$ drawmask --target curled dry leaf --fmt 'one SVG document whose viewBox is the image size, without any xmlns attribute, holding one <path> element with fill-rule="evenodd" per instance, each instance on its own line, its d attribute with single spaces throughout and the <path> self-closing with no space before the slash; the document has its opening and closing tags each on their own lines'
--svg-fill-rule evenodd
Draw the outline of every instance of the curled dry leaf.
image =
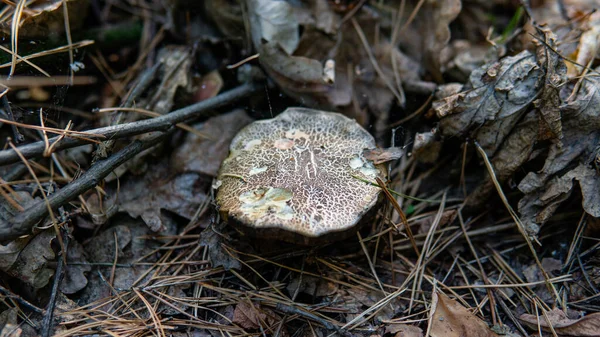
<svg viewBox="0 0 600 337">
<path fill-rule="evenodd" d="M 373 161 L 374 164 L 379 164 L 399 159 L 404 155 L 404 151 L 402 147 L 392 147 L 388 148 L 365 149 L 362 154 L 367 159 Z"/>
<path fill-rule="evenodd" d="M 585 70 L 584 66 L 593 63 L 593 59 L 598 59 L 600 55 L 598 47 L 600 42 L 600 12 L 597 11 L 598 7 L 597 1 L 593 0 L 581 1 L 583 0 L 563 0 L 559 6 L 550 2 L 546 2 L 542 5 L 531 8 L 533 18 L 537 24 L 551 28 L 556 34 L 561 42 L 556 49 L 560 54 L 576 62 L 577 63 L 567 63 L 567 74 L 568 78 L 573 79 L 581 75 Z M 536 31 L 536 27 L 528 23 L 524 28 L 533 35 Z M 530 34 L 524 34 L 523 37 L 528 41 L 536 41 Z"/>
<path fill-rule="evenodd" d="M 556 44 L 556 36 L 547 28 L 539 28 L 538 32 L 543 42 L 536 40 L 537 47 L 537 58 L 538 62 L 545 73 L 543 87 L 539 96 L 534 102 L 535 107 L 538 109 L 540 117 L 540 139 L 561 139 L 563 136 L 560 110 L 561 100 L 559 96 L 560 88 L 566 80 L 566 74 L 567 68 L 561 56 L 554 51 Z"/>
<path fill-rule="evenodd" d="M 545 316 L 541 315 L 539 316 L 528 314 L 524 314 L 520 316 L 520 320 L 526 325 L 533 330 L 537 330 L 539 325 L 543 331 L 551 332 L 550 326 L 552 326 L 555 332 L 562 336 L 585 337 L 589 337 L 598 336 L 598 332 L 600 331 L 600 313 L 594 313 L 578 319 L 570 319 L 561 309 L 554 309 L 547 312 Z"/>
<path fill-rule="evenodd" d="M 573 180 L 577 180 L 581 189 L 583 199 L 582 204 L 585 212 L 595 217 L 600 217 L 600 179 L 597 169 L 593 167 L 592 163 L 599 153 L 600 135 L 600 76 L 588 76 L 583 79 L 581 87 L 573 100 L 566 99 L 571 95 L 574 88 L 573 84 L 563 86 L 560 95 L 564 103 L 561 106 L 563 125 L 563 138 L 560 143 L 551 144 L 543 168 L 537 172 L 529 172 L 517 187 L 526 195 L 519 201 L 519 211 L 528 230 L 535 233 L 550 217 L 562 202 L 569 197 L 574 186 Z"/>
<path fill-rule="evenodd" d="M 431 324 L 430 337 L 498 337 L 498 335 L 490 329 L 486 323 L 456 301 L 451 299 L 442 293 L 434 292 L 432 300 L 432 310 L 435 310 L 431 318 Z"/>
<path fill-rule="evenodd" d="M 403 83 L 421 84 L 420 87 L 428 87 L 420 82 L 421 69 L 419 64 L 410 59 L 384 39 L 374 40 L 380 17 L 371 10 L 360 10 L 347 22 L 342 23 L 342 14 L 333 11 L 328 1 L 322 0 L 302 4 L 282 1 L 248 0 L 251 33 L 254 46 L 260 55 L 259 59 L 269 76 L 280 86 L 282 90 L 303 104 L 328 110 L 341 110 L 365 126 L 369 121 L 367 111 L 371 112 L 376 118 L 375 129 L 381 131 L 385 129 L 389 111 L 394 99 L 402 106 L 405 102 Z M 274 26 L 282 31 L 277 34 L 273 34 Z"/>
<path fill-rule="evenodd" d="M 450 39 L 450 31 L 449 24 L 454 21 L 461 11 L 462 5 L 462 0 L 428 0 L 426 1 L 415 1 L 407 2 L 403 17 L 400 18 L 401 25 L 405 24 L 414 11 L 416 9 L 417 11 L 411 24 L 398 37 L 403 49 L 408 51 L 410 56 L 416 60 L 420 61 L 438 82 L 442 82 L 441 63 L 441 52 L 448 43 Z M 420 8 L 415 8 L 415 6 L 421 6 Z"/>
<path fill-rule="evenodd" d="M 443 136 L 467 135 L 478 141 L 491 159 L 496 178 L 502 183 L 508 179 L 531 158 L 535 144 L 542 140 L 552 140 L 547 146 L 548 150 L 545 165 L 539 172 L 529 172 L 517 187 L 525 194 L 519 203 L 519 210 L 526 230 L 532 235 L 538 234 L 539 227 L 549 219 L 561 203 L 569 197 L 573 188 L 573 180 L 577 180 L 581 188 L 584 210 L 594 217 L 600 216 L 600 184 L 597 171 L 590 165 L 597 153 L 600 139 L 600 120 L 598 112 L 600 106 L 599 79 L 595 74 L 584 77 L 578 85 L 576 80 L 566 83 L 566 67 L 564 61 L 555 51 L 556 38 L 549 29 L 539 29 L 536 55 L 525 51 L 515 56 L 506 57 L 495 63 L 486 65 L 473 72 L 465 88 L 433 103 L 432 111 L 440 117 L 440 131 Z M 490 178 L 488 179 L 469 196 L 467 203 L 472 206 L 481 205 L 495 188 Z"/>
<path fill-rule="evenodd" d="M 449 137 L 469 135 L 477 140 L 490 156 L 494 153 L 534 99 L 541 85 L 543 74 L 536 61 L 536 57 L 528 51 L 524 51 L 514 56 L 506 57 L 497 62 L 486 65 L 473 71 L 468 82 L 462 91 L 432 103 L 432 110 L 440 119 L 440 129 L 442 136 Z"/>
<path fill-rule="evenodd" d="M 69 22 L 71 31 L 75 31 L 81 27 L 85 20 L 85 13 L 87 13 L 90 2 L 89 0 L 53 0 L 47 1 L 34 2 L 25 7 L 20 23 L 19 34 L 19 38 L 30 38 L 44 36 L 48 36 L 49 32 L 56 34 L 64 34 L 65 28 L 65 22 L 63 5 L 66 4 L 68 9 Z M 11 24 L 1 25 L 2 31 L 10 36 L 11 32 Z M 10 6 L 11 10 L 16 6 Z"/>
<path fill-rule="evenodd" d="M 146 109 L 162 114 L 168 113 L 174 105 L 175 100 L 175 96 L 178 90 L 182 89 L 189 93 L 193 93 L 191 75 L 192 73 L 191 68 L 193 61 L 190 49 L 186 47 L 172 46 L 168 46 L 159 50 L 157 60 L 162 65 L 160 72 L 161 83 L 156 88 L 152 96 L 145 104 Z"/>
<path fill-rule="evenodd" d="M 438 158 L 440 154 L 442 146 L 442 142 L 438 140 L 435 131 L 429 131 L 431 132 L 418 133 L 415 135 L 414 144 L 411 155 L 421 162 L 426 163 L 434 163 Z"/>
</svg>

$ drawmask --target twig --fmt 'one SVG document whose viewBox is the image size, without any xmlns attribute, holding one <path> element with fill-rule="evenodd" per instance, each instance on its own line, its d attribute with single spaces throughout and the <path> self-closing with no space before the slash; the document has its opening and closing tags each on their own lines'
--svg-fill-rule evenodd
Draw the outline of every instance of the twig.
<svg viewBox="0 0 600 337">
<path fill-rule="evenodd" d="M 160 67 L 161 63 L 157 63 L 151 68 L 144 71 L 137 82 L 130 91 L 122 104 L 122 107 L 127 108 L 132 107 L 136 99 L 148 88 L 150 84 L 155 78 Z M 103 142 L 96 150 L 92 159 L 92 163 L 99 159 L 108 157 L 108 154 L 111 153 L 116 139 L 111 138 L 107 141 Z M 124 112 L 123 111 L 119 111 L 112 116 L 110 124 L 112 126 L 122 124 Z"/>
<path fill-rule="evenodd" d="M 2 103 L 2 109 L 5 113 L 9 121 L 14 121 L 14 116 L 11 109 L 10 104 L 6 95 L 5 95 L 1 97 Z M 18 143 L 22 142 L 24 140 L 24 136 L 22 135 L 14 124 L 11 124 L 14 139 Z"/>
<path fill-rule="evenodd" d="M 54 209 L 60 206 L 84 192 L 94 187 L 115 169 L 137 154 L 150 147 L 160 142 L 167 134 L 163 133 L 143 141 L 138 140 L 134 141 L 117 153 L 106 159 L 97 161 L 93 166 L 78 179 L 67 185 L 47 199 L 48 205 L 45 200 L 36 203 L 14 217 L 7 222 L 0 222 L 0 237 L 4 240 L 8 240 L 13 239 L 21 235 L 28 233 L 30 229 L 47 215 L 49 209 Z"/>
<path fill-rule="evenodd" d="M 198 116 L 210 110 L 229 104 L 249 95 L 263 86 L 252 83 L 248 83 L 214 97 L 197 103 L 156 118 L 118 125 L 111 126 L 90 130 L 88 132 L 95 135 L 102 135 L 108 138 L 124 138 L 145 133 L 152 131 L 164 131 L 176 124 L 187 121 Z M 21 146 L 20 145 L 19 150 L 22 154 L 27 159 L 43 155 L 45 145 L 43 140 L 37 142 Z M 0 151 L 0 166 L 13 163 L 18 162 L 19 158 L 17 154 L 13 149 Z M 71 148 L 87 144 L 84 140 L 68 138 L 61 141 L 54 149 L 59 150 Z M 50 142 L 54 142 L 60 137 L 54 137 L 49 139 Z"/>
<path fill-rule="evenodd" d="M 335 331 L 343 336 L 353 336 L 350 332 L 344 330 L 330 322 L 329 322 L 324 319 L 313 314 L 292 306 L 281 303 L 276 304 L 276 310 L 289 314 L 294 314 L 314 321 L 323 325 L 327 330 L 331 331 Z"/>
<path fill-rule="evenodd" d="M 62 252 L 63 258 L 58 259 L 57 266 L 55 271 L 55 275 L 53 284 L 51 294 L 45 315 L 42 322 L 42 337 L 49 337 L 52 332 L 52 323 L 55 304 L 59 286 L 63 277 L 63 271 L 67 253 L 69 241 L 69 237 L 67 231 L 63 228 L 61 230 L 59 235 L 63 236 L 64 248 Z"/>
<path fill-rule="evenodd" d="M 45 310 L 38 307 L 17 295 L 14 294 L 9 290 L 1 286 L 0 287 L 0 293 L 2 293 L 4 297 L 9 298 L 14 300 L 23 306 L 39 314 L 44 314 Z"/>
</svg>

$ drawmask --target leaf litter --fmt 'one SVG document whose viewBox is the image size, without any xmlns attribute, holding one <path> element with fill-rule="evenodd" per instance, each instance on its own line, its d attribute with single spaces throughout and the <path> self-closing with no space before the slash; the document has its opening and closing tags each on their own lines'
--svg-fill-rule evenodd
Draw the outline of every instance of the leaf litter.
<svg viewBox="0 0 600 337">
<path fill-rule="evenodd" d="M 526 3 L 410 0 L 376 1 L 212 1 L 203 3 L 151 2 L 144 4 L 78 1 L 7 4 L 0 14 L 1 29 L 6 36 L 20 32 L 4 43 L 6 75 L 14 76 L 1 95 L 0 205 L 1 333 L 22 336 L 134 335 L 211 336 L 432 336 L 597 336 L 598 243 L 600 142 L 599 17 L 593 1 L 565 0 L 559 6 L 549 1 Z M 226 225 L 214 203 L 215 176 L 235 134 L 252 120 L 273 117 L 290 106 L 304 106 L 340 112 L 355 119 L 376 136 L 379 148 L 361 153 L 365 159 L 388 167 L 390 180 L 379 184 L 391 194 L 357 236 L 334 244 L 302 247 L 247 236 Z M 75 146 L 72 130 L 96 133 L 106 127 L 119 131 L 85 148 Z M 175 119 L 191 106 L 199 110 L 192 117 Z M 60 86 L 41 81 L 47 73 Z M 65 134 L 48 140 L 46 130 Z M 79 82 L 79 76 L 94 77 L 93 81 Z M 27 78 L 26 86 L 10 85 Z"/>
</svg>

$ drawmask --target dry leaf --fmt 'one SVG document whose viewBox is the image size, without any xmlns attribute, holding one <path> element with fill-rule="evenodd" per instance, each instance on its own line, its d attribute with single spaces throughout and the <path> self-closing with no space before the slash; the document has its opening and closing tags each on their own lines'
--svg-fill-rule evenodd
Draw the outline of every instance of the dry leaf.
<svg viewBox="0 0 600 337">
<path fill-rule="evenodd" d="M 219 72 L 215 70 L 210 72 L 202 77 L 200 81 L 198 89 L 194 95 L 194 101 L 197 102 L 202 101 L 215 96 L 220 92 L 224 85 L 223 80 Z"/>
<path fill-rule="evenodd" d="M 161 80 L 160 84 L 156 87 L 154 92 L 150 99 L 145 103 L 144 107 L 149 110 L 162 114 L 169 113 L 174 105 L 177 91 L 182 89 L 187 93 L 192 93 L 191 67 L 193 63 L 193 59 L 189 48 L 176 46 L 167 46 L 159 50 L 157 60 L 158 63 L 162 64 L 158 76 Z"/>
<path fill-rule="evenodd" d="M 432 110 L 440 119 L 440 130 L 443 137 L 452 137 L 469 134 L 479 142 L 489 155 L 493 155 L 536 96 L 543 78 L 543 74 L 538 65 L 535 56 L 526 50 L 514 56 L 506 57 L 497 62 L 483 66 L 472 72 L 469 81 L 461 92 L 432 103 Z"/>
<path fill-rule="evenodd" d="M 88 282 L 85 274 L 91 270 L 91 266 L 87 262 L 83 248 L 79 242 L 73 239 L 72 239 L 69 244 L 67 255 L 67 259 L 68 263 L 65 267 L 65 273 L 61 282 L 60 287 L 61 292 L 65 294 L 73 294 L 84 288 Z"/>
<path fill-rule="evenodd" d="M 394 334 L 394 337 L 423 337 L 423 333 L 422 329 L 416 326 L 412 325 L 405 324 L 399 323 L 392 323 L 385 326 L 385 333 Z"/>
<path fill-rule="evenodd" d="M 378 135 L 382 134 L 387 128 L 388 113 L 395 98 L 401 106 L 406 102 L 402 84 L 411 85 L 416 88 L 429 87 L 420 82 L 420 65 L 407 57 L 384 39 L 375 40 L 376 31 L 380 17 L 372 11 L 360 10 L 349 20 L 342 25 L 342 14 L 333 11 L 329 2 L 320 0 L 304 4 L 280 1 L 273 5 L 265 5 L 272 1 L 260 0 L 248 0 L 251 33 L 254 46 L 260 55 L 259 60 L 268 74 L 281 88 L 287 94 L 305 105 L 332 110 L 339 110 L 366 126 L 369 122 L 369 111 L 376 117 L 375 128 Z M 281 35 L 270 33 L 273 26 L 282 27 L 283 31 Z M 334 69 L 325 67 L 326 62 L 336 65 Z M 334 31 L 336 37 L 332 38 Z"/>
<path fill-rule="evenodd" d="M 121 188 L 119 199 L 119 211 L 126 212 L 133 218 L 141 217 L 148 227 L 155 232 L 164 232 L 170 229 L 163 210 L 169 211 L 190 220 L 199 206 L 206 198 L 205 192 L 209 189 L 210 180 L 192 172 L 184 173 L 174 176 L 170 175 L 168 170 L 162 165 L 154 165 L 142 179 L 129 179 Z"/>
<path fill-rule="evenodd" d="M 534 6 L 531 10 L 535 21 L 538 25 L 550 27 L 556 34 L 561 42 L 556 49 L 560 54 L 578 63 L 567 63 L 567 77 L 573 79 L 581 75 L 584 69 L 581 65 L 587 65 L 596 58 L 600 56 L 598 53 L 598 46 L 600 34 L 600 12 L 597 11 L 598 7 L 597 1 L 593 0 L 563 0 L 559 6 L 549 1 L 542 2 L 540 6 Z M 529 33 L 534 34 L 537 28 L 529 23 L 524 28 Z M 523 38 L 529 41 L 536 40 L 529 34 L 523 34 Z"/>
<path fill-rule="evenodd" d="M 563 138 L 560 106 L 562 102 L 559 96 L 559 90 L 566 80 L 566 74 L 567 68 L 562 58 L 554 51 L 556 44 L 556 37 L 550 29 L 538 29 L 539 36 L 543 36 L 543 43 L 536 40 L 538 45 L 537 52 L 537 60 L 539 65 L 545 71 L 544 84 L 538 99 L 534 100 L 534 104 L 540 113 L 540 139 L 559 139 Z"/>
<path fill-rule="evenodd" d="M 207 136 L 207 138 L 199 137 L 198 135 L 191 133 L 186 134 L 184 142 L 174 150 L 170 160 L 174 168 L 179 172 L 195 172 L 215 177 L 222 161 L 226 158 L 229 152 L 229 145 L 234 136 L 246 125 L 253 121 L 244 111 L 240 109 L 211 118 L 205 122 L 194 127 Z"/>
<path fill-rule="evenodd" d="M 435 131 L 429 131 L 431 132 L 417 133 L 415 135 L 414 143 L 411 155 L 421 162 L 426 163 L 434 163 L 439 157 L 441 150 L 442 146 L 442 142 L 438 138 Z"/>
<path fill-rule="evenodd" d="M 281 319 L 278 315 L 271 310 L 260 306 L 259 304 L 251 304 L 241 301 L 236 306 L 233 317 L 233 322 L 239 325 L 245 329 L 256 330 L 262 327 L 264 329 L 278 323 Z"/>
<path fill-rule="evenodd" d="M 451 299 L 442 293 L 434 292 L 432 300 L 432 307 L 436 309 L 432 317 L 430 336 L 433 337 L 498 337 L 498 335 L 491 330 L 486 323 L 456 301 Z"/>
<path fill-rule="evenodd" d="M 538 322 L 543 331 L 551 332 L 550 325 L 553 327 L 555 332 L 560 335 L 578 337 L 595 337 L 599 335 L 600 327 L 600 313 L 596 313 L 590 314 L 579 319 L 570 319 L 561 309 L 554 309 L 547 312 L 548 321 L 544 315 L 537 316 L 529 314 L 524 314 L 520 316 L 520 320 L 529 327 L 534 330 L 538 330 Z"/>
<path fill-rule="evenodd" d="M 363 150 L 363 156 L 367 159 L 373 161 L 374 164 L 379 164 L 399 159 L 404 155 L 404 151 L 402 147 L 392 147 L 388 148 L 376 148 L 371 150 L 367 149 Z"/>
<path fill-rule="evenodd" d="M 20 22 L 19 34 L 19 38 L 47 37 L 50 32 L 54 34 L 64 34 L 65 30 L 65 22 L 63 4 L 67 4 L 71 32 L 78 30 L 84 23 L 90 2 L 89 0 L 52 0 L 50 1 L 40 1 L 32 3 L 25 7 L 23 16 Z M 10 21 L 9 24 L 2 25 L 2 30 L 10 36 Z M 14 9 L 14 6 L 9 7 Z M 10 17 L 13 17 L 11 12 Z"/>
<path fill-rule="evenodd" d="M 581 189 L 583 199 L 582 204 L 585 211 L 595 217 L 600 217 L 600 179 L 597 171 L 591 164 L 598 155 L 600 140 L 600 76 L 589 76 L 584 78 L 581 87 L 573 100 L 568 100 L 574 87 L 572 83 L 561 88 L 561 97 L 565 103 L 561 106 L 563 130 L 563 138 L 560 143 L 551 144 L 542 170 L 535 172 L 529 172 L 520 182 L 518 188 L 526 195 L 519 201 L 519 211 L 528 230 L 534 234 L 539 230 L 539 226 L 543 225 L 554 213 L 560 204 L 570 196 L 573 188 L 573 180 L 577 180 Z"/>
<path fill-rule="evenodd" d="M 315 277 L 307 275 L 302 275 L 304 276 L 293 278 L 286 288 L 290 294 L 303 293 L 312 296 L 320 297 L 329 296 L 335 294 L 339 289 L 339 284 L 329 281 L 325 279 Z"/>
<path fill-rule="evenodd" d="M 54 260 L 55 254 L 51 246 L 52 241 L 56 238 L 54 229 L 50 228 L 39 233 L 30 240 L 20 253 L 17 259 L 7 273 L 34 288 L 38 289 L 47 285 L 50 279 L 54 274 L 54 269 L 48 266 L 48 262 Z"/>
<path fill-rule="evenodd" d="M 210 260 L 213 268 L 222 267 L 226 270 L 234 269 L 239 270 L 243 267 L 242 266 L 236 253 L 232 251 L 226 251 L 223 245 L 224 241 L 224 237 L 222 233 L 226 228 L 225 224 L 222 222 L 211 226 L 210 226 L 201 232 L 199 243 L 202 246 L 208 247 L 207 248 Z"/>
</svg>

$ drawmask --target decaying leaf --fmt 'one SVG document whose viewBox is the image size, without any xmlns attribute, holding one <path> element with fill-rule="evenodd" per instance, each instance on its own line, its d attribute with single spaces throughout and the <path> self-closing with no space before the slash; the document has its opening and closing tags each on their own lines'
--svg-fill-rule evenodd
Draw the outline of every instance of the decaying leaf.
<svg viewBox="0 0 600 337">
<path fill-rule="evenodd" d="M 546 222 L 562 202 L 570 196 L 573 188 L 573 180 L 577 180 L 581 189 L 583 199 L 582 203 L 585 211 L 595 217 L 600 216 L 600 206 L 599 202 L 600 188 L 600 181 L 598 171 L 592 164 L 599 151 L 600 141 L 600 77 L 594 76 L 584 77 L 581 87 L 573 100 L 567 101 L 573 90 L 573 85 L 565 85 L 561 91 L 561 97 L 565 103 L 561 106 L 563 129 L 563 138 L 560 143 L 551 144 L 543 168 L 537 172 L 529 172 L 517 187 L 526 195 L 519 201 L 519 210 L 527 229 L 531 232 L 536 233 L 540 226 Z"/>
<path fill-rule="evenodd" d="M 320 0 L 304 4 L 283 1 L 273 2 L 278 5 L 266 5 L 272 1 L 258 0 L 248 0 L 251 33 L 254 46 L 260 55 L 259 60 L 270 77 L 280 86 L 282 90 L 303 104 L 328 110 L 340 110 L 365 126 L 369 121 L 368 111 L 376 117 L 375 129 L 380 133 L 387 127 L 388 112 L 395 99 L 402 106 L 405 102 L 403 83 L 420 83 L 421 66 L 384 39 L 375 41 L 378 18 L 372 11 L 359 11 L 347 22 L 342 22 L 342 14 L 335 12 L 327 1 Z M 283 30 L 281 34 L 270 33 L 275 25 Z M 328 63 L 336 68 L 324 67 Z"/>
<path fill-rule="evenodd" d="M 165 173 L 165 171 L 155 170 L 158 175 L 152 174 L 148 174 L 142 179 L 125 184 L 123 188 L 127 190 L 127 195 L 123 194 L 119 207 L 120 211 L 125 211 L 134 218 L 141 217 L 153 232 L 163 232 L 168 229 L 163 215 L 160 210 L 167 210 L 189 219 L 192 217 L 196 210 L 206 197 L 204 193 L 210 184 L 208 180 L 201 178 L 198 174 L 192 173 L 186 173 L 170 178 L 159 173 Z"/>
<path fill-rule="evenodd" d="M 65 267 L 65 272 L 60 287 L 61 292 L 65 294 L 73 294 L 84 288 L 88 282 L 85 274 L 91 270 L 91 266 L 87 264 L 87 261 L 84 255 L 84 250 L 80 243 L 75 240 L 71 240 L 68 247 L 67 258 L 68 263 Z"/>
<path fill-rule="evenodd" d="M 258 304 L 251 304 L 244 301 L 240 301 L 235 308 L 233 318 L 233 322 L 246 329 L 252 330 L 256 330 L 260 328 L 266 328 L 278 323 L 281 319 L 278 315 L 271 310 L 263 307 Z"/>
<path fill-rule="evenodd" d="M 394 335 L 394 337 L 423 337 L 423 333 L 422 329 L 416 326 L 407 324 L 397 323 L 393 323 L 391 324 L 387 324 L 385 328 L 385 333 L 390 333 Z"/>
<path fill-rule="evenodd" d="M 452 137 L 469 134 L 479 142 L 489 156 L 494 153 L 535 98 L 543 80 L 543 73 L 537 64 L 535 56 L 526 50 L 514 56 L 506 57 L 497 62 L 483 66 L 472 72 L 470 79 L 461 92 L 432 103 L 432 109 L 440 119 L 440 130 L 443 137 Z"/>
<path fill-rule="evenodd" d="M 192 92 L 191 68 L 192 64 L 192 59 L 191 52 L 187 47 L 168 46 L 161 49 L 159 52 L 157 61 L 162 64 L 159 77 L 162 79 L 160 84 L 156 88 L 152 96 L 145 105 L 146 109 L 162 114 L 168 113 L 175 103 L 175 96 L 178 90 L 182 89 L 189 93 Z"/>
<path fill-rule="evenodd" d="M 415 9 L 415 6 L 419 6 L 410 26 L 406 27 L 405 31 L 401 33 L 398 39 L 410 56 L 424 64 L 426 68 L 434 77 L 437 81 L 441 82 L 441 62 L 440 58 L 442 50 L 448 43 L 450 39 L 450 31 L 449 24 L 456 19 L 460 12 L 462 7 L 462 0 L 429 0 L 421 2 L 420 1 L 408 2 L 403 16 L 399 21 L 403 23 L 407 22 Z"/>
<path fill-rule="evenodd" d="M 50 1 L 44 1 L 32 3 L 25 7 L 24 14 L 20 23 L 19 34 L 19 38 L 30 38 L 43 36 L 47 36 L 49 32 L 56 34 L 64 34 L 65 28 L 65 21 L 63 5 L 66 4 L 68 9 L 69 21 L 71 30 L 76 30 L 80 28 L 84 22 L 86 17 L 83 13 L 87 13 L 90 2 L 89 0 L 69 0 L 65 1 L 59 0 L 54 0 Z M 10 24 L 0 26 L 3 32 L 10 36 Z"/>
<path fill-rule="evenodd" d="M 490 329 L 486 323 L 456 301 L 451 299 L 442 293 L 434 292 L 432 300 L 432 306 L 435 310 L 431 318 L 431 325 L 430 336 L 435 337 L 498 337 L 498 335 Z"/>
<path fill-rule="evenodd" d="M 52 228 L 43 231 L 34 236 L 27 244 L 20 253 L 18 257 L 7 273 L 34 288 L 38 289 L 47 285 L 50 279 L 54 274 L 54 270 L 48 266 L 48 262 L 54 260 L 55 254 L 51 246 L 51 244 L 55 237 L 55 232 Z"/>
<path fill-rule="evenodd" d="M 288 284 L 287 289 L 290 294 L 303 293 L 312 296 L 320 297 L 333 295 L 338 291 L 339 287 L 336 283 L 323 279 L 307 275 L 302 275 L 304 276 L 295 278 Z"/>
<path fill-rule="evenodd" d="M 543 43 L 536 40 L 538 45 L 537 52 L 537 58 L 538 62 L 545 73 L 543 87 L 538 99 L 534 100 L 534 105 L 538 108 L 540 116 L 540 139 L 556 139 L 560 140 L 563 136 L 560 110 L 561 100 L 559 96 L 560 88 L 566 80 L 566 74 L 567 68 L 563 60 L 555 51 L 556 41 L 556 37 L 550 29 L 538 29 L 539 35 L 543 37 Z"/>
<path fill-rule="evenodd" d="M 388 148 L 378 148 L 370 150 L 367 149 L 363 151 L 363 156 L 367 159 L 373 161 L 374 164 L 379 164 L 399 159 L 404 155 L 404 151 L 402 147 L 392 147 Z"/>
<path fill-rule="evenodd" d="M 415 134 L 414 143 L 411 155 L 421 162 L 426 163 L 434 163 L 439 157 L 442 146 L 442 142 L 438 140 L 435 131 L 428 131 L 430 132 L 419 133 Z"/>
<path fill-rule="evenodd" d="M 13 216 L 14 216 L 35 202 L 30 193 L 23 191 L 14 191 L 14 193 L 10 193 L 3 188 L 5 187 L 0 187 L 0 221 L 7 221 Z"/>
<path fill-rule="evenodd" d="M 227 156 L 229 152 L 229 144 L 238 131 L 253 120 L 242 110 L 236 110 L 229 113 L 224 114 L 211 118 L 196 128 L 208 137 L 204 138 L 192 133 L 188 133 L 183 143 L 174 150 L 170 160 L 178 172 L 195 172 L 211 176 L 216 176 L 221 163 Z"/>
<path fill-rule="evenodd" d="M 112 295 L 113 291 L 106 283 L 111 280 L 112 264 L 117 258 L 117 263 L 123 265 L 132 264 L 125 268 L 115 268 L 114 273 L 114 281 L 112 286 L 117 289 L 129 289 L 137 281 L 144 276 L 147 277 L 146 272 L 150 265 L 136 265 L 145 256 L 145 261 L 154 262 L 156 257 L 146 255 L 161 245 L 159 242 L 146 238 L 154 233 L 142 221 L 130 218 L 125 215 L 118 215 L 113 220 L 117 225 L 103 231 L 86 241 L 82 245 L 85 251 L 87 259 L 93 267 L 92 271 L 87 274 L 88 284 L 78 295 L 78 303 L 82 305 Z"/>
<path fill-rule="evenodd" d="M 242 266 L 237 255 L 231 251 L 226 251 L 223 245 L 224 241 L 225 241 L 222 233 L 225 228 L 225 224 L 223 223 L 213 225 L 217 227 L 210 226 L 203 230 L 200 237 L 199 244 L 207 248 L 211 263 L 214 268 L 221 266 L 226 270 L 235 269 L 239 270 Z"/>
<path fill-rule="evenodd" d="M 587 337 L 598 336 L 600 329 L 600 313 L 596 313 L 590 314 L 578 319 L 570 319 L 561 309 L 554 309 L 547 312 L 545 317 L 542 315 L 538 316 L 529 314 L 524 314 L 520 316 L 520 320 L 526 325 L 532 329 L 537 331 L 539 325 L 543 331 L 551 332 L 550 326 L 552 326 L 555 332 L 562 336 Z"/>
</svg>

